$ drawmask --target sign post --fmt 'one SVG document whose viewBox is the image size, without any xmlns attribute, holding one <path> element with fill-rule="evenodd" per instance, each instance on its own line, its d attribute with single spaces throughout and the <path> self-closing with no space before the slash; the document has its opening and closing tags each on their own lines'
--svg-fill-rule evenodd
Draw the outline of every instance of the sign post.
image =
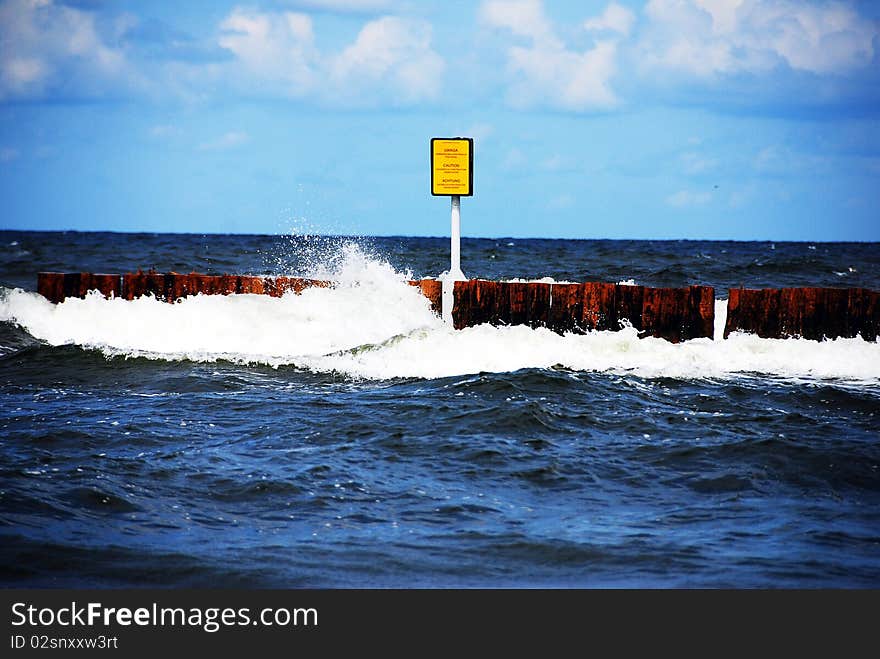
<svg viewBox="0 0 880 659">
<path fill-rule="evenodd" d="M 451 196 L 451 254 L 449 271 L 442 276 L 442 314 L 445 321 L 452 323 L 453 290 L 455 281 L 463 281 L 467 279 L 461 269 L 460 254 L 460 197 L 473 195 L 473 138 L 431 138 L 431 195 L 436 196 Z"/>
<path fill-rule="evenodd" d="M 449 274 L 454 280 L 467 280 L 461 269 L 460 260 L 460 195 L 451 195 L 451 260 Z"/>
</svg>

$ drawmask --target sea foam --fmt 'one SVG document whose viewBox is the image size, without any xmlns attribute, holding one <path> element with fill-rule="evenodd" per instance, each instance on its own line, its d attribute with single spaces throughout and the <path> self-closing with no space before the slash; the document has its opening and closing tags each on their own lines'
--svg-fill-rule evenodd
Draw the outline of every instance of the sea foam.
<svg viewBox="0 0 880 659">
<path fill-rule="evenodd" d="M 401 377 L 432 378 L 486 372 L 508 372 L 526 368 L 562 367 L 576 371 L 623 373 L 644 377 L 701 378 L 727 378 L 745 375 L 766 375 L 797 380 L 839 380 L 880 385 L 880 344 L 857 338 L 818 342 L 799 339 L 776 340 L 738 333 L 722 340 L 727 300 L 716 300 L 715 340 L 697 339 L 675 344 L 656 338 L 638 339 L 636 329 L 562 336 L 544 328 L 478 326 L 456 331 L 443 323 L 417 289 L 405 283 L 410 274 L 398 272 L 388 264 L 350 245 L 331 271 L 316 273 L 335 280 L 334 288 L 314 288 L 279 298 L 258 295 L 194 296 L 170 304 L 148 297 L 134 300 L 106 299 L 95 293 L 54 305 L 35 293 L 3 288 L 0 297 L 0 321 L 15 323 L 40 340 L 55 346 L 69 344 L 98 350 L 109 357 L 142 357 L 168 360 L 217 361 L 299 367 L 318 372 L 335 372 L 358 378 L 385 379 Z"/>
</svg>

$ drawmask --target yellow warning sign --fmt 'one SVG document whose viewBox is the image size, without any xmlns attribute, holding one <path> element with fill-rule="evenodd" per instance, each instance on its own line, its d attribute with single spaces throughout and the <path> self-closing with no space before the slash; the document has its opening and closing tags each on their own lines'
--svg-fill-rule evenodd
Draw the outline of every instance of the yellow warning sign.
<svg viewBox="0 0 880 659">
<path fill-rule="evenodd" d="M 431 194 L 436 196 L 447 195 L 473 196 L 473 138 L 431 138 Z"/>
</svg>

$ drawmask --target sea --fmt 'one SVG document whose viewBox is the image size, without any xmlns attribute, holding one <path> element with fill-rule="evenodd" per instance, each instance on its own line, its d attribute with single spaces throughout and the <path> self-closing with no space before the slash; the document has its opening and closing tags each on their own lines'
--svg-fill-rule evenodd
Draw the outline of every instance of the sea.
<svg viewBox="0 0 880 659">
<path fill-rule="evenodd" d="M 656 286 L 712 285 L 717 299 L 715 337 L 675 344 L 637 336 L 635 329 L 564 336 L 542 328 L 477 326 L 457 331 L 443 323 L 407 279 L 438 276 L 449 266 L 449 241 L 443 238 L 282 235 L 212 235 L 1 231 L 0 236 L 0 586 L 49 588 L 880 588 L 880 344 L 858 338 L 821 341 L 764 339 L 741 333 L 722 338 L 728 288 L 793 286 L 880 287 L 880 243 L 569 240 L 508 238 L 462 239 L 462 269 L 471 278 L 609 282 Z M 148 297 L 131 301 L 90 296 L 53 305 L 35 293 L 39 271 L 127 272 L 154 268 L 159 271 L 307 276 L 333 280 L 336 285 L 283 296 L 195 296 L 171 304 Z"/>
</svg>

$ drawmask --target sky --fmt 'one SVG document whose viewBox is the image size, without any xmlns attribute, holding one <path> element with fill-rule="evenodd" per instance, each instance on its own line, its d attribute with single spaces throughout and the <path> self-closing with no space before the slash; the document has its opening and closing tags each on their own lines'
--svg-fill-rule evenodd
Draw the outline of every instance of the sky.
<svg viewBox="0 0 880 659">
<path fill-rule="evenodd" d="M 429 146 L 431 137 L 474 137 L 474 196 L 462 200 L 462 235 L 496 237 L 880 241 L 880 3 L 867 1 L 739 0 L 484 0 L 255 0 L 247 3 L 187 0 L 0 0 L 0 229 L 220 233 L 310 233 L 443 236 L 449 233 L 449 198 L 430 195 Z"/>
</svg>

